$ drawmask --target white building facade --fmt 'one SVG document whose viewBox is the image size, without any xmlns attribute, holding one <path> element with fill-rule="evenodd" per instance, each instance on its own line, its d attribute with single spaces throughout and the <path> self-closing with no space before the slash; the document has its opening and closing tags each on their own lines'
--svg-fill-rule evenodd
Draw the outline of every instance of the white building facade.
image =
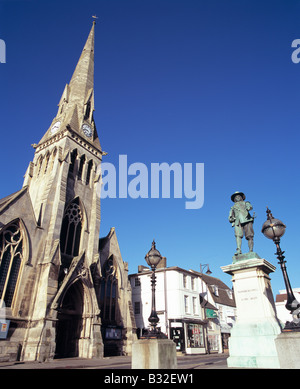
<svg viewBox="0 0 300 389">
<path fill-rule="evenodd" d="M 201 290 L 200 294 L 201 304 L 204 309 L 204 312 L 206 319 L 210 319 L 208 322 L 208 329 L 207 333 L 210 352 L 219 350 L 221 348 L 224 350 L 228 349 L 228 341 L 231 329 L 236 319 L 236 306 L 233 291 L 219 279 L 205 274 L 193 271 L 198 275 L 200 279 Z M 218 332 L 222 333 L 220 339 Z"/>
<path fill-rule="evenodd" d="M 284 326 L 287 321 L 291 321 L 294 319 L 293 318 L 289 310 L 287 310 L 285 306 L 287 302 L 287 295 L 286 290 L 279 290 L 279 294 L 276 295 L 276 299 L 275 304 L 276 308 L 277 316 L 280 321 L 282 326 L 284 327 Z M 297 301 L 300 302 L 300 288 L 293 288 L 293 293 Z"/>
<path fill-rule="evenodd" d="M 161 267 L 156 270 L 156 309 L 159 319 L 158 327 L 171 339 L 175 341 L 177 351 L 189 354 L 204 354 L 210 352 L 223 352 L 222 339 L 220 322 L 218 316 L 218 309 L 213 303 L 213 298 L 206 293 L 210 294 L 208 286 L 205 286 L 202 278 L 200 277 L 201 273 L 176 267 Z M 145 267 L 141 266 L 138 273 L 129 275 L 132 291 L 132 304 L 139 337 L 149 327 L 149 323 L 148 319 L 151 312 L 152 295 L 151 284 L 151 271 Z M 220 306 L 219 308 L 224 316 L 226 310 Z"/>
</svg>

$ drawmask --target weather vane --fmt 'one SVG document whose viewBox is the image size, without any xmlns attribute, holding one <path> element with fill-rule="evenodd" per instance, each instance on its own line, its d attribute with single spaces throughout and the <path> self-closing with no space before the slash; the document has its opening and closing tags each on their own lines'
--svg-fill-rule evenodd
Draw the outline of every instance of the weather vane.
<svg viewBox="0 0 300 389">
<path fill-rule="evenodd" d="M 93 20 L 93 23 L 96 23 L 96 19 L 97 19 L 99 18 L 95 15 L 92 16 Z"/>
</svg>

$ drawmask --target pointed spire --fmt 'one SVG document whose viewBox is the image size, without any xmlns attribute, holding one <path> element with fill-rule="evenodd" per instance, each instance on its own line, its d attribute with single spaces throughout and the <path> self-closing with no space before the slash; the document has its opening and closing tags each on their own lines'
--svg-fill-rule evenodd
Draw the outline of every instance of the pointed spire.
<svg viewBox="0 0 300 389">
<path fill-rule="evenodd" d="M 69 84 L 66 85 L 60 100 L 57 114 L 48 130 L 39 143 L 42 143 L 57 132 L 67 127 L 69 127 L 80 135 L 84 137 L 101 151 L 101 148 L 93 117 L 94 105 L 94 52 L 95 30 L 95 22 L 94 20 L 86 42 Z"/>
<path fill-rule="evenodd" d="M 94 21 L 87 40 L 84 47 L 81 55 L 74 72 L 69 85 L 70 87 L 70 92 L 69 103 L 74 103 L 80 105 L 84 105 L 88 93 L 94 86 L 94 50 L 95 28 L 95 24 Z"/>
</svg>

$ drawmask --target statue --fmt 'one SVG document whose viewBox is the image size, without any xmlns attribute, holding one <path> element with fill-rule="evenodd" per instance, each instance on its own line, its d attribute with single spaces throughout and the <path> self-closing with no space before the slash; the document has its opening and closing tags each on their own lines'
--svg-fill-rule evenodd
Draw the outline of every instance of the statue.
<svg viewBox="0 0 300 389">
<path fill-rule="evenodd" d="M 246 196 L 241 192 L 236 191 L 231 197 L 231 199 L 234 203 L 230 210 L 229 217 L 229 221 L 232 225 L 234 227 L 237 246 L 235 256 L 242 254 L 241 248 L 243 235 L 248 241 L 249 252 L 253 252 L 254 241 L 253 243 L 254 232 L 253 228 L 254 216 L 252 217 L 249 212 L 253 208 L 250 202 L 244 201 Z"/>
</svg>

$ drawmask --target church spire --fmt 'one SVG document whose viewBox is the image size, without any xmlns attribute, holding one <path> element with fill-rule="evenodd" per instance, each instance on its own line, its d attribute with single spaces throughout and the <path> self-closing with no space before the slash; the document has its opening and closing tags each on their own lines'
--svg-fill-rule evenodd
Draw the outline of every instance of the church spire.
<svg viewBox="0 0 300 389">
<path fill-rule="evenodd" d="M 84 47 L 72 77 L 69 85 L 70 89 L 69 102 L 71 104 L 75 104 L 82 105 L 86 104 L 86 99 L 90 97 L 88 95 L 91 90 L 93 90 L 94 84 L 94 46 L 95 26 L 94 21 L 87 40 Z"/>
<path fill-rule="evenodd" d="M 56 116 L 53 120 L 49 129 L 39 143 L 40 144 L 44 142 L 57 133 L 66 129 L 70 129 L 91 143 L 98 149 L 101 150 L 100 142 L 99 141 L 93 116 L 94 106 L 94 52 L 95 30 L 95 21 L 94 21 L 86 42 L 69 84 L 66 84 L 58 106 L 58 111 Z"/>
</svg>

